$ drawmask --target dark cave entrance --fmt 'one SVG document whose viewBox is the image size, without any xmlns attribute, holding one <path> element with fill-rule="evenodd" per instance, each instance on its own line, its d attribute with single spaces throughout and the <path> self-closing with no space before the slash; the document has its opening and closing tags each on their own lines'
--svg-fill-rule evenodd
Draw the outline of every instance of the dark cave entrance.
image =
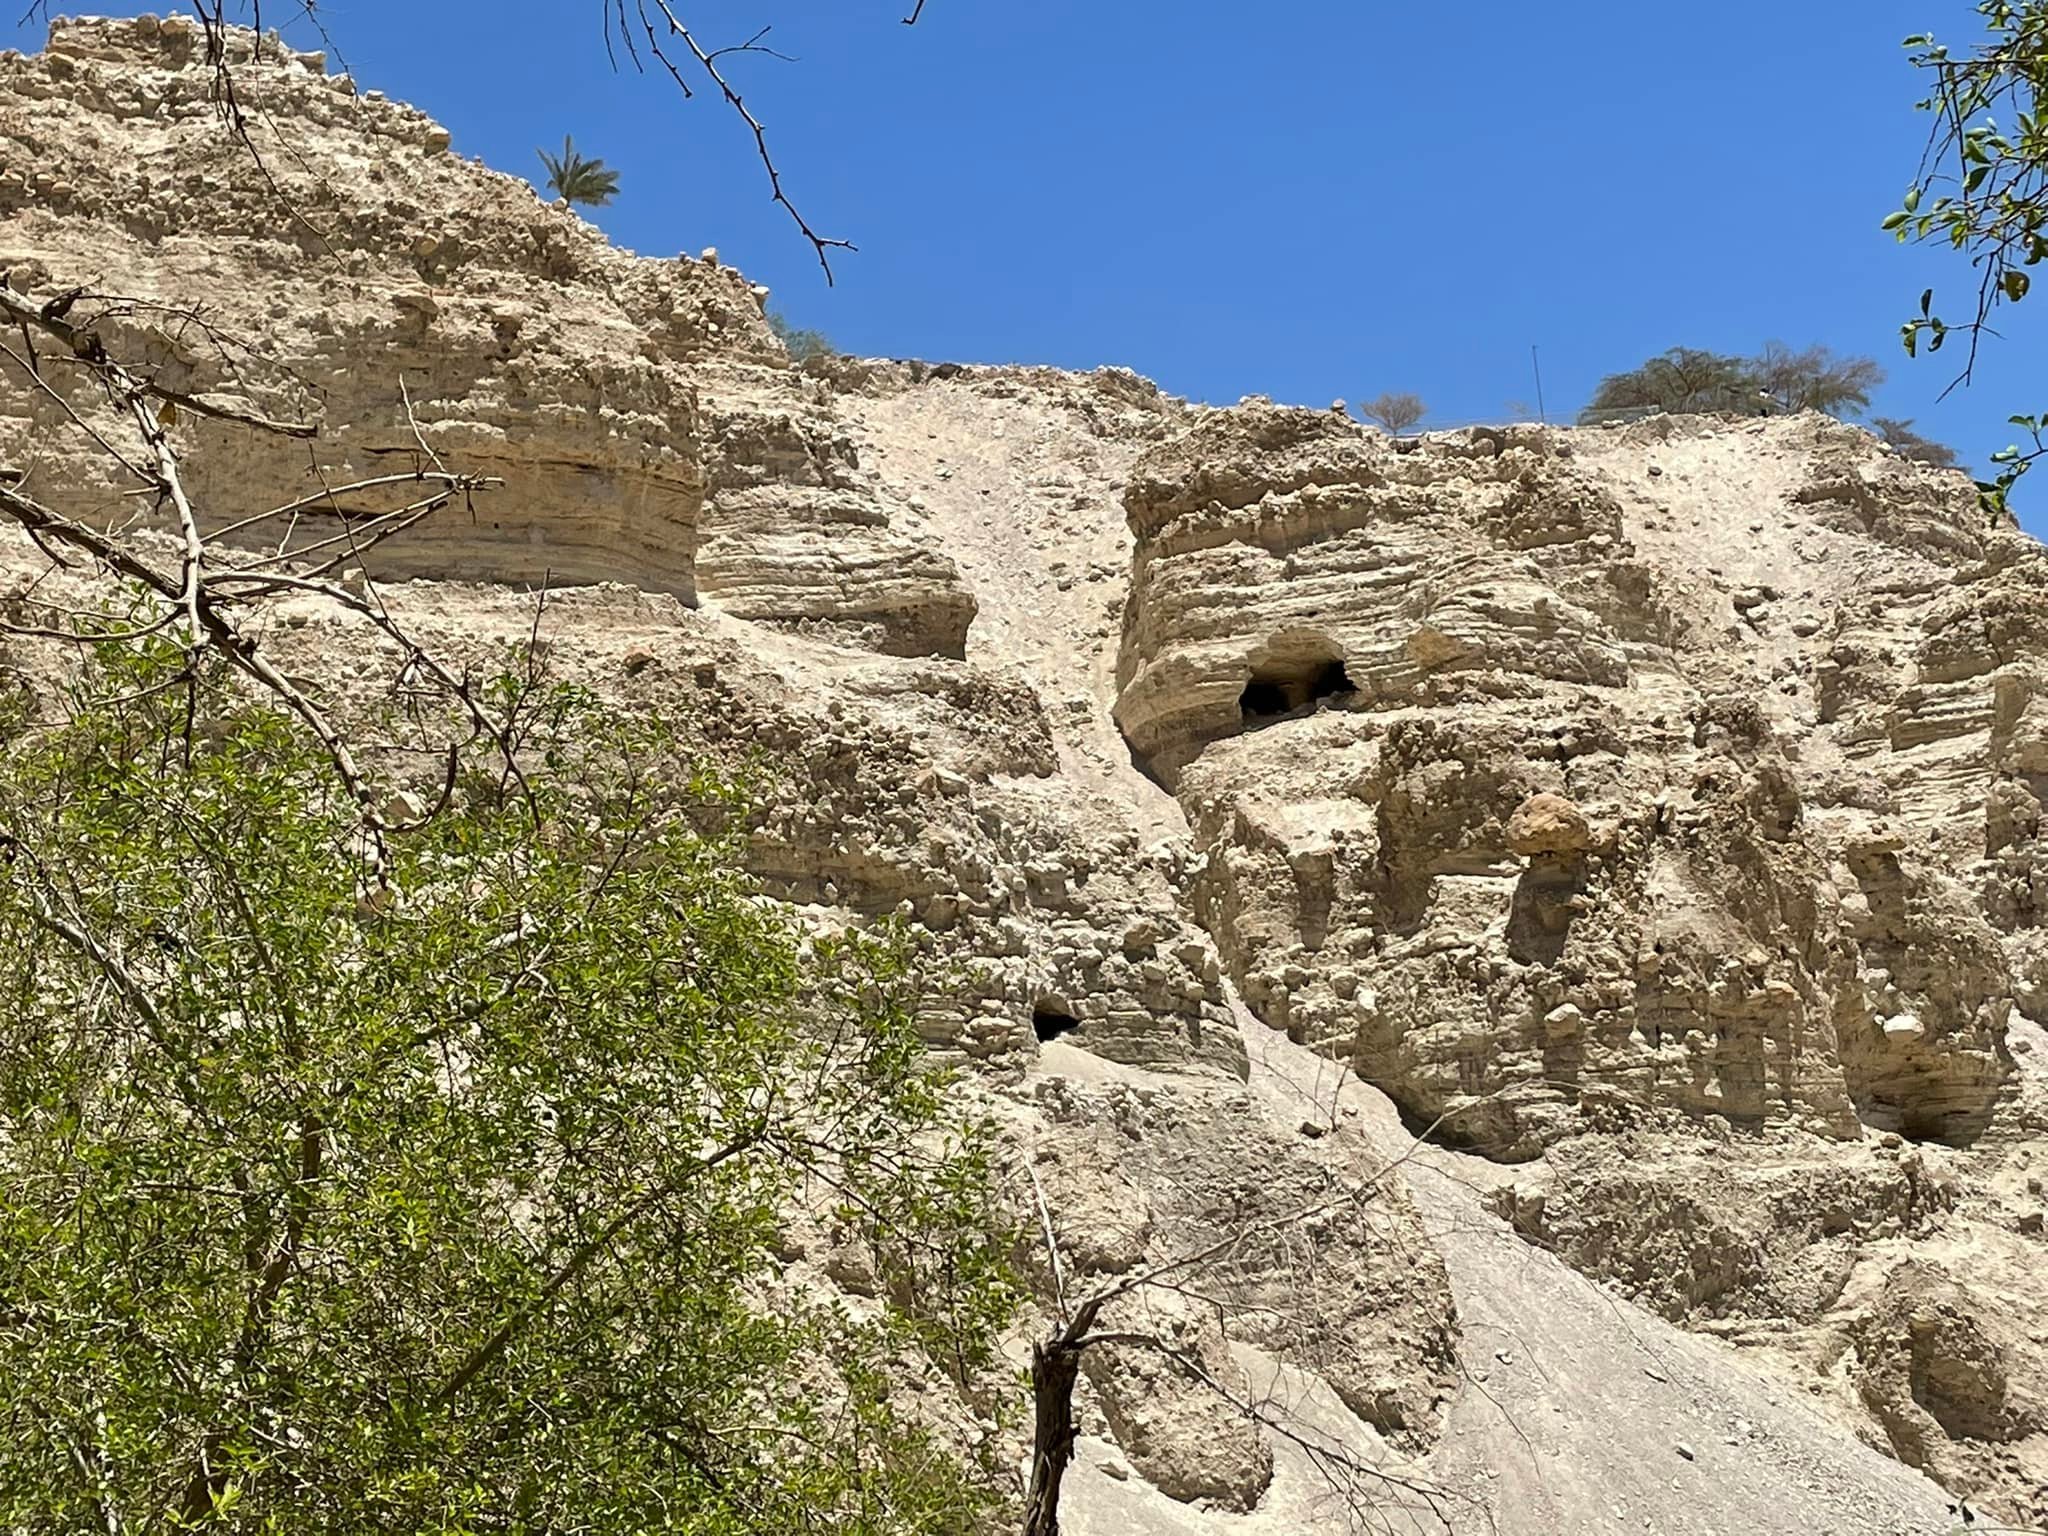
<svg viewBox="0 0 2048 1536">
<path fill-rule="evenodd" d="M 1048 1043 L 1081 1029 L 1081 1021 L 1066 1010 L 1063 1005 L 1053 1001 L 1041 1001 L 1034 1006 L 1032 1022 L 1035 1036 L 1040 1043 Z"/>
<path fill-rule="evenodd" d="M 1350 695 L 1356 691 L 1341 657 L 1314 657 L 1266 664 L 1255 668 L 1239 699 L 1242 718 L 1249 725 L 1274 720 L 1321 701 Z"/>
</svg>

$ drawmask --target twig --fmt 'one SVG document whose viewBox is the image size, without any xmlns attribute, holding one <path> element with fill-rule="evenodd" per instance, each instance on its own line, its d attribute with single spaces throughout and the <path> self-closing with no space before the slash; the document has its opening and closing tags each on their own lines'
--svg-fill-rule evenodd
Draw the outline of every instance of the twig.
<svg viewBox="0 0 2048 1536">
<path fill-rule="evenodd" d="M 744 100 L 719 70 L 715 55 L 703 49 L 687 26 L 677 17 L 668 0 L 652 0 L 655 7 L 667 23 L 669 35 L 680 40 L 753 135 L 757 153 L 768 176 L 773 201 L 782 206 L 813 248 L 830 287 L 835 281 L 828 254 L 831 249 L 858 250 L 852 242 L 819 235 L 784 191 L 781 175 L 769 147 L 765 127 L 746 106 Z M 650 48 L 689 95 L 688 86 L 663 51 L 652 24 L 647 27 Z M 640 6 L 645 21 L 645 0 L 635 0 Z"/>
<path fill-rule="evenodd" d="M 74 324 L 65 317 L 69 307 L 65 299 L 75 300 L 83 291 L 78 289 L 43 306 L 32 305 L 0 286 L 0 314 L 21 327 L 40 330 L 62 343 L 72 356 L 101 374 L 120 393 L 139 392 L 202 416 L 278 435 L 308 439 L 318 435 L 316 424 L 272 419 L 216 397 L 176 391 L 151 378 L 140 378 L 113 363 L 102 340 L 89 325 Z"/>
<path fill-rule="evenodd" d="M 1043 1239 L 1048 1256 L 1060 1316 L 1063 1323 L 1071 1321 L 1061 1260 L 1048 1204 L 1034 1164 L 1027 1159 L 1026 1167 L 1032 1186 Z"/>
<path fill-rule="evenodd" d="M 636 1220 L 675 1188 L 680 1179 L 630 1199 L 606 1227 L 583 1243 L 551 1274 L 531 1300 L 518 1308 L 482 1345 L 475 1349 L 428 1401 L 431 1409 L 445 1410 L 475 1378 L 495 1363 L 522 1330 L 549 1307 L 556 1295 L 579 1275 Z M 764 1134 L 757 1128 L 733 1140 L 710 1155 L 697 1160 L 687 1176 L 694 1177 L 707 1173 L 756 1146 Z"/>
</svg>

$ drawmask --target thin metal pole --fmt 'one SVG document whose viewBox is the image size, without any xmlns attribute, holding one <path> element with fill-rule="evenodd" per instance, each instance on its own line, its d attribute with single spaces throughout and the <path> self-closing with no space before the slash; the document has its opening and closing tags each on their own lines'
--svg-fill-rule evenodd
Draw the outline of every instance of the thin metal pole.
<svg viewBox="0 0 2048 1536">
<path fill-rule="evenodd" d="M 1540 422 L 1547 425 L 1547 414 L 1544 401 L 1540 367 L 1540 360 L 1537 346 L 1532 343 L 1531 350 Z"/>
</svg>

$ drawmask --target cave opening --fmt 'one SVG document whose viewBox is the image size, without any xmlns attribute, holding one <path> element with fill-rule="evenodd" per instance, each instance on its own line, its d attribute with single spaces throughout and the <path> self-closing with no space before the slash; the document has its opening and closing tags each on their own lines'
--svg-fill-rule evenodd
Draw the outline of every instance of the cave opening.
<svg viewBox="0 0 2048 1536">
<path fill-rule="evenodd" d="M 1331 658 L 1319 667 L 1310 682 L 1309 698 L 1313 701 L 1318 701 L 1345 696 L 1357 692 L 1342 659 Z"/>
<path fill-rule="evenodd" d="M 1241 711 L 1246 719 L 1277 716 L 1286 712 L 1291 708 L 1283 688 L 1269 681 L 1255 678 L 1244 687 L 1240 700 Z"/>
<path fill-rule="evenodd" d="M 1311 657 L 1287 662 L 1269 663 L 1255 669 L 1239 700 L 1242 718 L 1249 724 L 1273 720 L 1328 699 L 1344 697 L 1357 691 L 1340 657 Z"/>
<path fill-rule="evenodd" d="M 1049 1043 L 1080 1029 L 1081 1021 L 1056 1002 L 1040 1001 L 1034 1008 L 1032 1022 L 1035 1036 L 1040 1043 Z"/>
</svg>

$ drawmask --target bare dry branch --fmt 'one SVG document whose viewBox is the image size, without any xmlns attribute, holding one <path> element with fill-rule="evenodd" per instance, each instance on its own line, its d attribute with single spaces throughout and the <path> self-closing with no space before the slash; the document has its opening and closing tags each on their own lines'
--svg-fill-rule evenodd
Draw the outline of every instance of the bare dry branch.
<svg viewBox="0 0 2048 1536">
<path fill-rule="evenodd" d="M 736 51 L 768 51 L 747 47 L 707 51 L 675 12 L 668 0 L 651 0 L 655 10 L 666 24 L 668 38 L 680 41 L 753 136 L 757 154 L 767 174 L 773 201 L 784 208 L 814 251 L 829 285 L 835 281 L 828 254 L 832 249 L 857 250 L 852 241 L 820 236 L 785 192 L 779 168 L 769 148 L 766 129 L 718 67 L 719 54 Z M 647 11 L 648 0 L 635 0 L 651 51 L 688 96 L 695 94 L 662 46 L 662 36 Z"/>
<path fill-rule="evenodd" d="M 288 437 L 311 438 L 318 434 L 316 424 L 271 419 L 239 404 L 211 394 L 193 394 L 169 388 L 152 378 L 142 377 L 114 363 L 91 323 L 75 323 L 67 318 L 70 308 L 85 292 L 77 288 L 39 307 L 26 301 L 0 285 L 0 316 L 27 330 L 41 331 L 63 344 L 69 356 L 97 372 L 113 392 L 124 393 L 136 392 L 211 419 Z"/>
<path fill-rule="evenodd" d="M 1071 1400 L 1084 1354 L 1093 1348 L 1117 1345 L 1153 1351 L 1227 1406 L 1295 1447 L 1350 1512 L 1355 1525 L 1392 1530 L 1388 1509 L 1422 1510 L 1449 1529 L 1445 1506 L 1458 1498 L 1444 1489 L 1366 1461 L 1337 1440 L 1301 1424 L 1221 1380 L 1187 1349 L 1142 1328 L 1103 1325 L 1106 1308 L 1149 1289 L 1197 1300 L 1222 1321 L 1234 1313 L 1259 1312 L 1300 1325 L 1304 1320 L 1270 1307 L 1250 1306 L 1218 1290 L 1202 1289 L 1176 1277 L 1191 1271 L 1220 1270 L 1258 1238 L 1284 1235 L 1329 1212 L 1349 1208 L 1368 1217 L 1373 1198 L 1455 1116 L 1510 1091 L 1504 1090 L 1439 1116 L 1406 1151 L 1354 1182 L 1331 1181 L 1332 1193 L 1263 1220 L 1233 1226 L 1217 1239 L 1136 1271 L 1101 1288 L 1076 1305 L 1070 1305 L 1054 1222 L 1034 1168 L 1026 1164 L 1036 1199 L 1041 1237 L 1054 1278 L 1059 1323 L 1032 1347 L 1031 1377 L 1034 1405 L 1034 1440 L 1025 1501 L 1024 1536 L 1058 1536 L 1060 1491 L 1078 1433 Z"/>
<path fill-rule="evenodd" d="M 14 484 L 0 484 L 0 516 L 21 527 L 58 566 L 65 549 L 140 587 L 163 610 L 150 621 L 117 627 L 72 615 L 19 593 L 14 605 L 70 619 L 69 627 L 11 620 L 2 626 L 15 633 L 85 645 L 117 644 L 181 626 L 190 657 L 212 648 L 271 695 L 313 732 L 360 812 L 370 846 L 373 884 L 381 890 L 385 876 L 384 834 L 411 830 L 432 815 L 402 822 L 388 818 L 345 733 L 318 700 L 272 663 L 231 611 L 261 596 L 289 590 L 312 593 L 368 619 L 405 653 L 404 675 L 430 678 L 470 720 L 471 738 L 490 737 L 532 809 L 534 802 L 507 728 L 495 720 L 466 675 L 457 675 L 405 631 L 367 582 L 360 591 L 326 576 L 452 502 L 498 483 L 490 478 L 451 473 L 429 445 L 401 381 L 406 418 L 425 460 L 409 474 L 368 477 L 235 520 L 210 535 L 186 487 L 180 457 L 170 435 L 171 408 L 180 405 L 253 430 L 308 437 L 314 429 L 272 420 L 239 408 L 208 408 L 204 399 L 163 388 L 112 357 L 90 323 L 67 318 L 83 290 L 75 289 L 39 306 L 0 289 L 0 306 L 24 331 L 52 336 L 93 369 L 112 406 L 131 420 L 146 450 L 141 462 L 120 453 L 94 430 L 79 423 L 100 449 L 141 480 L 175 522 L 182 550 L 175 570 L 161 566 L 127 543 L 50 509 Z M 221 538 L 273 520 L 316 510 L 340 518 L 341 532 L 294 547 L 289 533 L 274 553 L 251 559 L 222 557 Z M 399 507 L 358 512 L 342 499 L 402 485 L 419 485 L 426 493 Z M 35 375 L 34 359 L 15 356 L 16 363 Z M 334 552 L 305 568 L 307 557 Z"/>
</svg>

